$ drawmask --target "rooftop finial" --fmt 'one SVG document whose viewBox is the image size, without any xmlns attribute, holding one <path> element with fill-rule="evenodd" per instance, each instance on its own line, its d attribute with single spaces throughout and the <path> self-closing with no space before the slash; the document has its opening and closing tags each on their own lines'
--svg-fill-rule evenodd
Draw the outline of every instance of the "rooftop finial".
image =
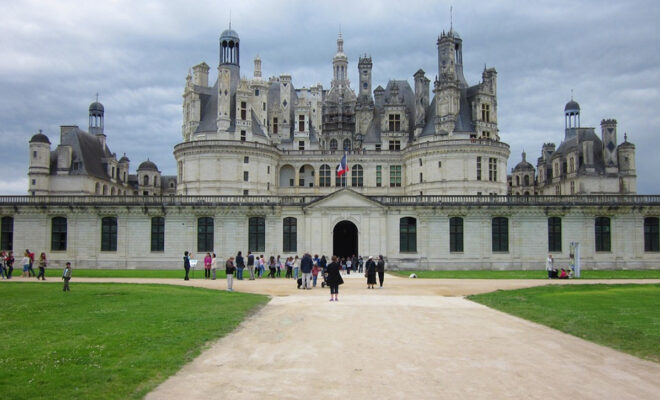
<svg viewBox="0 0 660 400">
<path fill-rule="evenodd" d="M 229 11 L 229 28 L 231 31 L 231 8 Z"/>
<path fill-rule="evenodd" d="M 454 30 L 453 29 L 453 5 L 450 5 L 450 31 Z"/>
<path fill-rule="evenodd" d="M 627 142 L 627 132 L 624 132 L 624 142 Z M 40 131 L 41 133 L 41 130 Z"/>
<path fill-rule="evenodd" d="M 571 89 L 571 101 L 573 101 L 573 89 Z"/>
<path fill-rule="evenodd" d="M 98 102 L 98 99 L 99 95 L 97 91 L 96 96 L 96 102 Z"/>
</svg>

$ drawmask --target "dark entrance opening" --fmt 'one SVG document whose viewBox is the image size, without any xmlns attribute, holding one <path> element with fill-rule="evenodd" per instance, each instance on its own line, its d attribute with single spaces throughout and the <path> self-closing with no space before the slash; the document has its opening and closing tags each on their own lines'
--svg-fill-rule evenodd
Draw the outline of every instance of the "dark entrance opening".
<svg viewBox="0 0 660 400">
<path fill-rule="evenodd" d="M 348 257 L 354 255 L 358 255 L 358 231 L 356 225 L 349 221 L 341 221 L 335 225 L 333 232 L 333 254 L 339 257 Z"/>
</svg>

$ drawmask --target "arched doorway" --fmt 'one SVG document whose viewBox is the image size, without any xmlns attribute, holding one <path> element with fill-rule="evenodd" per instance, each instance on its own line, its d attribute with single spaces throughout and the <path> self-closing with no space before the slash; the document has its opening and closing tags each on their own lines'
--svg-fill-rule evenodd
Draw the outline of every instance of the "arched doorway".
<svg viewBox="0 0 660 400">
<path fill-rule="evenodd" d="M 355 224 L 349 221 L 344 220 L 336 224 L 333 231 L 333 255 L 340 257 L 346 257 L 354 255 L 358 255 L 358 230 Z"/>
</svg>

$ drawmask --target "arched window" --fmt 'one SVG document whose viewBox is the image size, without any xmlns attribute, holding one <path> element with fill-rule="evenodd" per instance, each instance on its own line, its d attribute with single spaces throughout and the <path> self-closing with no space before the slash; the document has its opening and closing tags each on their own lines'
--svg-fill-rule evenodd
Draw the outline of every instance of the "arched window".
<svg viewBox="0 0 660 400">
<path fill-rule="evenodd" d="M 117 221 L 116 217 L 103 217 L 102 220 L 102 230 L 101 251 L 117 251 Z"/>
<path fill-rule="evenodd" d="M 363 168 L 361 165 L 357 164 L 356 165 L 352 167 L 351 174 L 351 186 L 356 187 L 362 187 L 363 185 Z"/>
<path fill-rule="evenodd" d="M 520 186 L 520 180 L 519 176 L 516 176 L 516 186 Z"/>
<path fill-rule="evenodd" d="M 595 222 L 595 250 L 598 252 L 609 252 L 611 249 L 610 224 L 610 218 L 606 217 L 596 217 Z"/>
<path fill-rule="evenodd" d="M 525 175 L 524 178 L 524 186 L 529 186 L 530 184 L 530 179 L 529 175 Z"/>
<path fill-rule="evenodd" d="M 65 251 L 67 248 L 67 219 L 63 217 L 54 217 L 51 222 L 51 251 Z"/>
<path fill-rule="evenodd" d="M 1 221 L 0 236 L 0 249 L 5 250 L 13 250 L 13 240 L 14 218 L 7 216 L 6 217 L 2 217 Z"/>
<path fill-rule="evenodd" d="M 283 252 L 297 252 L 297 219 L 292 217 L 286 217 L 283 221 Z"/>
<path fill-rule="evenodd" d="M 569 172 L 573 173 L 575 170 L 575 164 L 574 159 L 572 156 L 569 160 L 570 164 L 570 167 Z"/>
<path fill-rule="evenodd" d="M 647 252 L 656 252 L 660 251 L 659 240 L 659 219 L 656 217 L 648 217 L 644 219 L 644 250 Z"/>
<path fill-rule="evenodd" d="M 213 251 L 214 237 L 214 219 L 210 217 L 202 217 L 198 218 L 197 249 L 198 252 L 209 252 Z"/>
<path fill-rule="evenodd" d="M 409 252 L 416 252 L 416 219 L 411 217 L 405 217 L 400 219 L 400 253 Z"/>
<path fill-rule="evenodd" d="M 463 252 L 463 218 L 459 217 L 453 217 L 449 219 L 450 245 L 450 252 Z"/>
<path fill-rule="evenodd" d="M 549 217 L 548 220 L 548 252 L 562 252 L 562 245 L 561 241 L 562 235 L 562 225 L 560 217 Z"/>
<path fill-rule="evenodd" d="M 107 185 L 103 185 L 103 195 L 107 195 L 108 193 L 108 187 Z"/>
<path fill-rule="evenodd" d="M 492 252 L 508 252 L 508 219 L 504 217 L 496 217 L 492 219 Z"/>
<path fill-rule="evenodd" d="M 351 143 L 350 139 L 344 139 L 343 142 L 343 150 L 350 150 L 351 148 Z"/>
<path fill-rule="evenodd" d="M 330 142 L 330 150 L 337 150 L 337 148 L 338 144 L 336 139 L 331 139 Z"/>
<path fill-rule="evenodd" d="M 113 197 L 116 193 L 116 189 L 117 188 L 113 187 L 111 189 L 111 195 L 113 195 Z"/>
<path fill-rule="evenodd" d="M 151 252 L 160 252 L 164 251 L 164 237 L 165 221 L 164 217 L 153 217 L 151 220 Z"/>
<path fill-rule="evenodd" d="M 95 194 L 97 195 L 101 194 L 101 190 L 100 183 L 97 182 L 95 185 Z"/>
<path fill-rule="evenodd" d="M 337 171 L 338 171 L 340 166 L 339 167 L 339 163 L 335 168 L 335 186 L 340 187 L 346 187 L 346 176 L 347 174 L 345 173 L 340 176 Z"/>
<path fill-rule="evenodd" d="M 248 237 L 249 235 L 248 251 L 255 252 L 261 252 L 265 251 L 265 219 L 262 217 L 249 217 Z"/>
<path fill-rule="evenodd" d="M 319 176 L 319 186 L 322 187 L 330 187 L 331 185 L 331 171 L 330 167 L 326 164 L 325 164 L 320 167 Z"/>
<path fill-rule="evenodd" d="M 143 184 L 144 186 L 148 186 L 149 184 L 149 176 L 147 175 L 146 174 L 143 178 Z"/>
</svg>

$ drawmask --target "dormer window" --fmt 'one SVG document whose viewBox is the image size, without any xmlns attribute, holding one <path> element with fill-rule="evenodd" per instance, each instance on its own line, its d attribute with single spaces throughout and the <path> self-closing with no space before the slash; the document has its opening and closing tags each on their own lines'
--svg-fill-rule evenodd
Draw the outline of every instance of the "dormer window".
<svg viewBox="0 0 660 400">
<path fill-rule="evenodd" d="M 391 132 L 396 132 L 401 130 L 401 123 L 400 114 L 389 114 L 389 129 L 387 129 Z"/>
<path fill-rule="evenodd" d="M 481 108 L 482 114 L 482 121 L 485 122 L 490 122 L 490 105 L 488 104 L 482 104 Z"/>
<path fill-rule="evenodd" d="M 240 112 L 241 120 L 247 120 L 247 103 L 245 102 L 241 102 L 240 105 Z"/>
</svg>

